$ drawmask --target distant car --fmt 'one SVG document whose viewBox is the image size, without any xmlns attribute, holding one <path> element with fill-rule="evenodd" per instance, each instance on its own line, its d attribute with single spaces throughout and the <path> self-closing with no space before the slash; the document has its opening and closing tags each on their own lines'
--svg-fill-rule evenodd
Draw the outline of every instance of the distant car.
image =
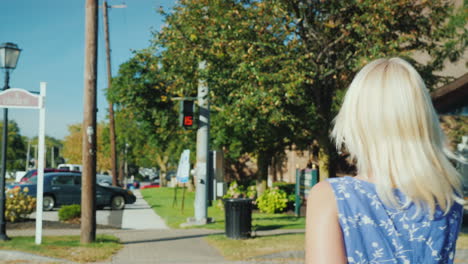
<svg viewBox="0 0 468 264">
<path fill-rule="evenodd" d="M 159 184 L 151 183 L 147 185 L 143 185 L 141 188 L 141 189 L 154 188 L 160 188 L 160 185 Z"/>
<path fill-rule="evenodd" d="M 159 188 L 160 186 L 160 182 L 159 178 L 154 180 L 148 184 L 144 185 L 141 186 L 141 189 L 154 188 Z"/>
<path fill-rule="evenodd" d="M 60 169 L 71 171 L 82 171 L 82 165 L 78 164 L 59 164 L 57 168 Z"/>
<path fill-rule="evenodd" d="M 63 172 L 53 172 L 44 174 L 44 185 L 43 208 L 44 212 L 63 205 L 76 204 L 81 204 L 81 173 Z M 107 206 L 114 210 L 123 210 L 126 204 L 133 204 L 136 200 L 135 196 L 131 191 L 116 187 L 98 185 L 96 187 L 96 208 L 101 209 Z M 20 188 L 24 192 L 26 187 L 28 189 L 27 194 L 35 197 L 37 192 L 37 177 L 33 175 L 27 183 L 10 185 L 9 189 Z"/>
</svg>

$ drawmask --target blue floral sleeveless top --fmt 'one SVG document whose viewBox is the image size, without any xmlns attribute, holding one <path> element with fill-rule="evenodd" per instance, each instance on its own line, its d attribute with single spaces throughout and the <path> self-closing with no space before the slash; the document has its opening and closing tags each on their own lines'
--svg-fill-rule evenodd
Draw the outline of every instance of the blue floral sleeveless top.
<svg viewBox="0 0 468 264">
<path fill-rule="evenodd" d="M 327 179 L 332 187 L 337 202 L 339 222 L 342 230 L 348 262 L 354 264 L 380 264 L 395 263 L 408 264 L 453 263 L 455 254 L 456 242 L 462 221 L 463 209 L 462 205 L 455 203 L 448 214 L 444 215 L 438 208 L 432 220 L 422 212 L 413 219 L 416 209 L 414 204 L 404 210 L 398 210 L 385 205 L 379 198 L 376 191 L 376 186 L 372 183 L 346 176 L 339 178 Z M 405 201 L 406 196 L 396 189 L 396 196 L 399 201 Z"/>
</svg>

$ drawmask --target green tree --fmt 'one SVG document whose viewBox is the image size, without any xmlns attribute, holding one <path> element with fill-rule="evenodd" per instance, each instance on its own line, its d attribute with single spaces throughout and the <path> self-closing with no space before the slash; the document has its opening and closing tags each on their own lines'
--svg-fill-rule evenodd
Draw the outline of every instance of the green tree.
<svg viewBox="0 0 468 264">
<path fill-rule="evenodd" d="M 8 123 L 8 135 L 7 156 L 6 158 L 7 162 L 6 167 L 8 172 L 9 171 L 24 170 L 26 163 L 26 147 L 25 138 L 21 134 L 18 125 L 15 121 L 10 120 Z M 3 123 L 0 123 L 0 132 L 3 131 Z"/>
<path fill-rule="evenodd" d="M 122 65 L 109 96 L 118 105 L 118 109 L 141 130 L 146 139 L 159 153 L 168 149 L 172 142 L 193 142 L 194 135 L 177 127 L 177 110 L 170 98 L 176 96 L 196 96 L 198 79 L 205 79 L 210 87 L 211 112 L 212 116 L 211 139 L 214 147 L 225 151 L 227 157 L 234 160 L 245 153 L 254 153 L 259 166 L 259 179 L 264 180 L 272 157 L 283 152 L 286 147 L 294 144 L 302 148 L 316 139 L 320 146 L 321 176 L 335 175 L 336 151 L 328 136 L 334 118 L 345 90 L 357 70 L 369 61 L 379 57 L 400 56 L 408 59 L 415 65 L 427 81 L 429 88 L 449 79 L 436 76 L 434 72 L 441 69 L 445 60 L 456 61 L 466 48 L 467 30 L 463 28 L 466 23 L 466 2 L 463 9 L 454 11 L 447 1 L 388 0 L 379 2 L 368 0 L 347 1 L 289 0 L 228 0 L 224 1 L 186 0 L 181 2 L 170 12 L 160 11 L 165 17 L 166 26 L 154 34 L 153 45 L 148 49 L 135 53 L 134 57 Z M 423 64 L 413 60 L 414 52 L 427 52 L 432 58 Z M 201 72 L 197 66 L 200 61 L 207 61 L 207 68 Z"/>
<path fill-rule="evenodd" d="M 178 103 L 170 99 L 175 95 L 168 89 L 164 71 L 160 69 L 158 56 L 154 55 L 151 49 L 136 52 L 130 60 L 120 66 L 119 73 L 113 80 L 112 90 L 108 91 L 108 96 L 116 105 L 116 122 L 118 149 L 121 160 L 125 159 L 132 164 L 138 167 L 159 167 L 163 175 L 170 169 L 170 164 L 176 164 L 183 149 L 188 148 L 194 150 L 195 133 L 181 129 L 178 124 Z M 163 176 L 160 183 L 165 184 Z"/>
<path fill-rule="evenodd" d="M 205 79 L 210 87 L 211 119 L 211 139 L 214 148 L 223 149 L 228 159 L 235 160 L 245 153 L 253 153 L 256 158 L 259 170 L 258 179 L 265 182 L 272 157 L 283 152 L 286 147 L 291 145 L 307 132 L 301 126 L 303 100 L 299 90 L 302 78 L 296 55 L 297 40 L 292 38 L 293 30 L 289 25 L 292 21 L 284 9 L 279 8 L 278 4 L 271 5 L 263 1 L 215 1 L 196 0 L 192 1 L 181 1 L 171 13 L 161 13 L 166 16 L 166 26 L 159 32 L 155 33 L 154 47 L 160 54 L 162 67 L 165 71 L 169 90 L 176 94 L 188 96 L 196 96 L 198 79 Z M 200 61 L 207 61 L 206 71 L 199 71 L 197 66 Z"/>
<path fill-rule="evenodd" d="M 317 138 L 321 148 L 320 155 L 322 175 L 335 175 L 336 150 L 328 138 L 332 121 L 337 112 L 344 92 L 356 72 L 364 65 L 373 59 L 391 56 L 401 56 L 412 62 L 421 73 L 430 88 L 434 88 L 441 82 L 449 80 L 435 75 L 434 71 L 441 70 L 445 61 L 457 61 L 466 49 L 468 33 L 465 26 L 467 19 L 467 1 L 464 1 L 464 6 L 454 11 L 452 2 L 439 0 L 429 1 L 398 0 L 376 1 L 369 0 L 343 1 L 336 0 L 325 1 L 282 0 L 295 22 L 296 34 L 300 40 L 297 50 L 302 61 L 304 77 L 304 95 L 311 100 L 311 107 L 305 109 L 317 128 L 311 131 Z M 416 52 L 429 54 L 432 58 L 427 62 L 422 64 L 412 59 Z"/>
<path fill-rule="evenodd" d="M 57 167 L 59 164 L 64 162 L 61 151 L 63 147 L 63 145 L 62 141 L 53 137 L 45 135 L 45 140 L 45 166 L 46 168 Z M 29 140 L 30 148 L 31 146 L 30 153 L 30 158 L 34 158 L 35 156 L 33 151 L 37 151 L 38 142 L 38 138 L 37 136 Z M 52 159 L 53 157 L 54 161 L 52 163 Z"/>
<path fill-rule="evenodd" d="M 67 163 L 78 164 L 82 164 L 82 126 L 79 122 L 79 124 L 73 124 L 68 126 L 69 134 L 65 138 L 63 144 L 63 157 Z M 106 172 L 110 171 L 111 163 L 109 140 L 109 128 L 107 123 L 103 122 L 99 122 L 97 125 L 97 172 Z"/>
</svg>

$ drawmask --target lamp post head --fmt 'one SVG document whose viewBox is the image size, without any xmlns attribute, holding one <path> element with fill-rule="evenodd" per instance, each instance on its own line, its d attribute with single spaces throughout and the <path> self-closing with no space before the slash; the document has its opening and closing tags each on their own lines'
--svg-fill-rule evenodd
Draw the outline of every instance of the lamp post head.
<svg viewBox="0 0 468 264">
<path fill-rule="evenodd" d="M 8 42 L 6 43 L 0 44 L 0 68 L 7 69 L 15 69 L 17 64 L 18 59 L 21 51 L 16 44 Z"/>
</svg>

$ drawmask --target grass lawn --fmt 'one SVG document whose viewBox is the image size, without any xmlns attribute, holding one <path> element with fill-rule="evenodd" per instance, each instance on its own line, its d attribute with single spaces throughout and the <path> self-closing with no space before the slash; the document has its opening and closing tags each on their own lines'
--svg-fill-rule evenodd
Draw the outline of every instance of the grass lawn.
<svg viewBox="0 0 468 264">
<path fill-rule="evenodd" d="M 64 259 L 76 262 L 95 262 L 108 260 L 113 255 L 120 250 L 123 246 L 119 243 L 119 239 L 113 236 L 107 235 L 98 235 L 95 243 L 89 244 L 80 244 L 80 236 L 51 236 L 43 237 L 42 244 L 37 246 L 35 243 L 35 239 L 33 236 L 17 237 L 11 237 L 11 241 L 0 241 L 0 249 L 5 250 L 13 250 L 32 253 L 43 256 Z"/>
<path fill-rule="evenodd" d="M 272 235 L 257 237 L 251 239 L 235 240 L 227 238 L 223 235 L 211 235 L 204 238 L 208 243 L 217 249 L 225 257 L 230 260 L 242 260 L 285 251 L 303 251 L 305 242 L 304 234 L 284 234 L 280 235 Z M 194 213 L 193 202 L 194 204 L 194 193 L 186 192 L 185 203 L 185 207 L 182 212 L 181 205 L 182 188 L 178 191 L 176 204 L 173 208 L 174 189 L 170 188 L 155 188 L 151 189 L 143 189 L 141 192 L 144 198 L 150 205 L 166 222 L 171 228 L 179 228 L 180 224 L 186 222 L 187 217 L 193 217 Z M 304 229 L 305 223 L 305 217 L 297 218 L 293 216 L 285 214 L 274 214 L 254 213 L 252 224 L 254 230 L 289 229 Z M 208 216 L 214 218 L 217 223 L 201 226 L 207 228 L 224 229 L 224 211 L 215 206 L 208 207 Z M 468 232 L 460 234 L 457 244 L 457 249 L 468 249 Z"/>
<path fill-rule="evenodd" d="M 188 217 L 194 217 L 194 203 L 195 193 L 186 191 L 185 196 L 184 207 L 183 211 L 181 206 L 183 189 L 179 188 L 177 195 L 177 203 L 173 207 L 174 195 L 174 188 L 153 188 L 141 190 L 143 197 L 156 212 L 160 216 L 166 221 L 166 224 L 172 228 L 179 228 L 180 224 L 186 222 Z M 284 229 L 303 229 L 305 226 L 305 218 L 286 214 L 275 214 L 253 213 L 252 218 L 252 230 L 259 230 Z M 224 211 L 214 204 L 208 208 L 208 217 L 211 217 L 215 219 L 215 223 L 201 226 L 205 228 L 220 229 L 224 229 Z"/>
<path fill-rule="evenodd" d="M 292 251 L 303 251 L 305 243 L 305 234 L 282 234 L 284 235 L 265 236 L 241 240 L 235 240 L 227 238 L 223 235 L 212 235 L 204 238 L 207 242 L 218 250 L 226 258 L 230 260 L 246 260 L 250 258 L 258 257 L 279 252 Z M 461 233 L 457 242 L 457 249 L 468 249 L 468 234 L 465 233 Z"/>
<path fill-rule="evenodd" d="M 458 248 L 463 249 L 468 249 L 468 233 L 460 233 L 459 237 L 457 241 L 457 250 Z"/>
<path fill-rule="evenodd" d="M 221 254 L 226 258 L 230 260 L 244 260 L 255 257 L 286 251 L 304 251 L 304 234 L 283 234 L 281 235 L 275 235 L 258 237 L 250 239 L 236 240 L 227 238 L 223 235 L 212 235 L 204 238 L 209 244 L 218 249 Z"/>
</svg>

